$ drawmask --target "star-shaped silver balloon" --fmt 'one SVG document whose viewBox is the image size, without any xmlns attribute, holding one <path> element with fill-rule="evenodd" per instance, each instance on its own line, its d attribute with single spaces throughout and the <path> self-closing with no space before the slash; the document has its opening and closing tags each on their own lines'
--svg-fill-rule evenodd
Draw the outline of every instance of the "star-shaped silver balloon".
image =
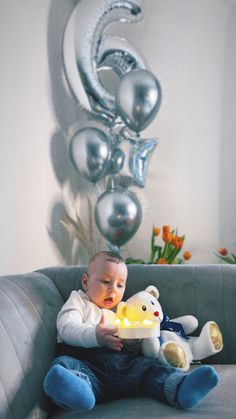
<svg viewBox="0 0 236 419">
<path fill-rule="evenodd" d="M 110 169 L 110 174 L 112 174 L 118 179 L 121 186 L 126 188 L 134 184 L 142 188 L 145 186 L 147 172 L 149 161 L 153 152 L 155 148 L 158 143 L 158 139 L 140 139 L 136 141 L 131 140 L 123 138 L 118 144 L 114 147 L 112 155 L 112 163 Z"/>
</svg>

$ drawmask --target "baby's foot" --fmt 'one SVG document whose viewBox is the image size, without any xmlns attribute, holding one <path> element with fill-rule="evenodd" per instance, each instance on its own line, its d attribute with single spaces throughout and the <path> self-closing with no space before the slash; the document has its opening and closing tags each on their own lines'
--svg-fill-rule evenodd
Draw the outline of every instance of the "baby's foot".
<svg viewBox="0 0 236 419">
<path fill-rule="evenodd" d="M 217 385 L 219 381 L 219 377 L 215 370 L 210 366 L 202 366 L 188 374 L 184 378 L 180 384 L 177 393 L 177 402 L 180 408 L 186 409 L 194 407 L 199 404 L 204 397 Z"/>
<path fill-rule="evenodd" d="M 85 378 L 81 377 L 70 371 L 60 365 L 54 365 L 49 371 L 45 378 L 44 383 L 44 390 L 47 395 L 57 404 L 63 407 L 84 412 L 90 410 L 94 407 L 95 402 L 95 398 L 92 390 L 91 385 L 87 377 Z"/>
</svg>

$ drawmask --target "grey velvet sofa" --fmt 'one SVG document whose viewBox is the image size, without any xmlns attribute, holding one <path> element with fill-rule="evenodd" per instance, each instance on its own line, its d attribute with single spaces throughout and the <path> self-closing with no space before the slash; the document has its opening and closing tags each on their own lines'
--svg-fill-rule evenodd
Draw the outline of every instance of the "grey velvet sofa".
<svg viewBox="0 0 236 419">
<path fill-rule="evenodd" d="M 174 317 L 185 314 L 194 314 L 199 320 L 200 327 L 208 320 L 216 320 L 220 326 L 224 337 L 224 351 L 205 361 L 214 364 L 221 377 L 220 385 L 197 407 L 189 411 L 178 410 L 150 398 L 124 399 L 97 406 L 86 414 L 59 410 L 53 406 L 43 393 L 42 385 L 43 379 L 54 354 L 56 338 L 56 315 L 72 290 L 80 288 L 80 277 L 86 268 L 81 266 L 47 268 L 34 272 L 20 275 L 6 276 L 0 278 L 0 391 L 0 419 L 49 418 L 53 419 L 98 418 L 116 419 L 129 418 L 203 418 L 236 418 L 236 336 L 235 328 L 236 316 L 236 265 L 158 265 L 130 265 L 126 297 L 152 284 L 157 286 L 160 292 L 160 300 L 165 312 Z"/>
</svg>

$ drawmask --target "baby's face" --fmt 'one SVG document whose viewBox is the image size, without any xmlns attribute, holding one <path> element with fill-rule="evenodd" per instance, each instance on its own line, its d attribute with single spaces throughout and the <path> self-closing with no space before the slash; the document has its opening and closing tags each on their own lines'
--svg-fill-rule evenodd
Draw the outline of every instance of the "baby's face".
<svg viewBox="0 0 236 419">
<path fill-rule="evenodd" d="M 89 271 L 88 275 L 85 274 L 82 278 L 82 282 L 84 290 L 90 301 L 91 301 L 99 307 L 102 308 L 111 309 L 117 306 L 117 305 L 122 299 L 125 290 L 127 274 L 127 268 L 125 263 L 117 263 L 109 261 L 106 261 L 102 259 L 99 259 L 93 263 Z"/>
</svg>

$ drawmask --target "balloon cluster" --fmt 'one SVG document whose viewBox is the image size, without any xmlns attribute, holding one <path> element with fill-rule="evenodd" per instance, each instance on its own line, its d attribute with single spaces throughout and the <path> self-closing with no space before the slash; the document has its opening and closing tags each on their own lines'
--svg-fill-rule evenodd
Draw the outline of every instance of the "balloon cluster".
<svg viewBox="0 0 236 419">
<path fill-rule="evenodd" d="M 141 18 L 142 6 L 141 0 L 90 0 L 90 6 L 88 10 L 88 0 L 80 0 L 70 17 L 65 29 L 63 48 L 64 67 L 68 83 L 76 100 L 98 120 L 104 124 L 104 130 L 93 127 L 84 128 L 76 132 L 70 142 L 70 157 L 76 169 L 90 182 L 95 183 L 106 177 L 108 178 L 107 189 L 98 197 L 95 207 L 95 219 L 98 229 L 111 245 L 118 248 L 131 239 L 139 227 L 142 217 L 142 210 L 141 205 L 136 195 L 127 188 L 132 185 L 144 187 L 149 160 L 158 142 L 157 139 L 141 139 L 140 134 L 152 121 L 159 110 L 161 99 L 161 88 L 157 79 L 150 71 L 141 54 L 133 45 L 122 38 L 116 36 L 104 34 L 104 30 L 110 23 L 115 21 L 136 22 Z M 99 71 L 109 68 L 118 75 L 119 81 L 116 93 L 112 94 L 104 85 L 99 78 Z"/>
</svg>

